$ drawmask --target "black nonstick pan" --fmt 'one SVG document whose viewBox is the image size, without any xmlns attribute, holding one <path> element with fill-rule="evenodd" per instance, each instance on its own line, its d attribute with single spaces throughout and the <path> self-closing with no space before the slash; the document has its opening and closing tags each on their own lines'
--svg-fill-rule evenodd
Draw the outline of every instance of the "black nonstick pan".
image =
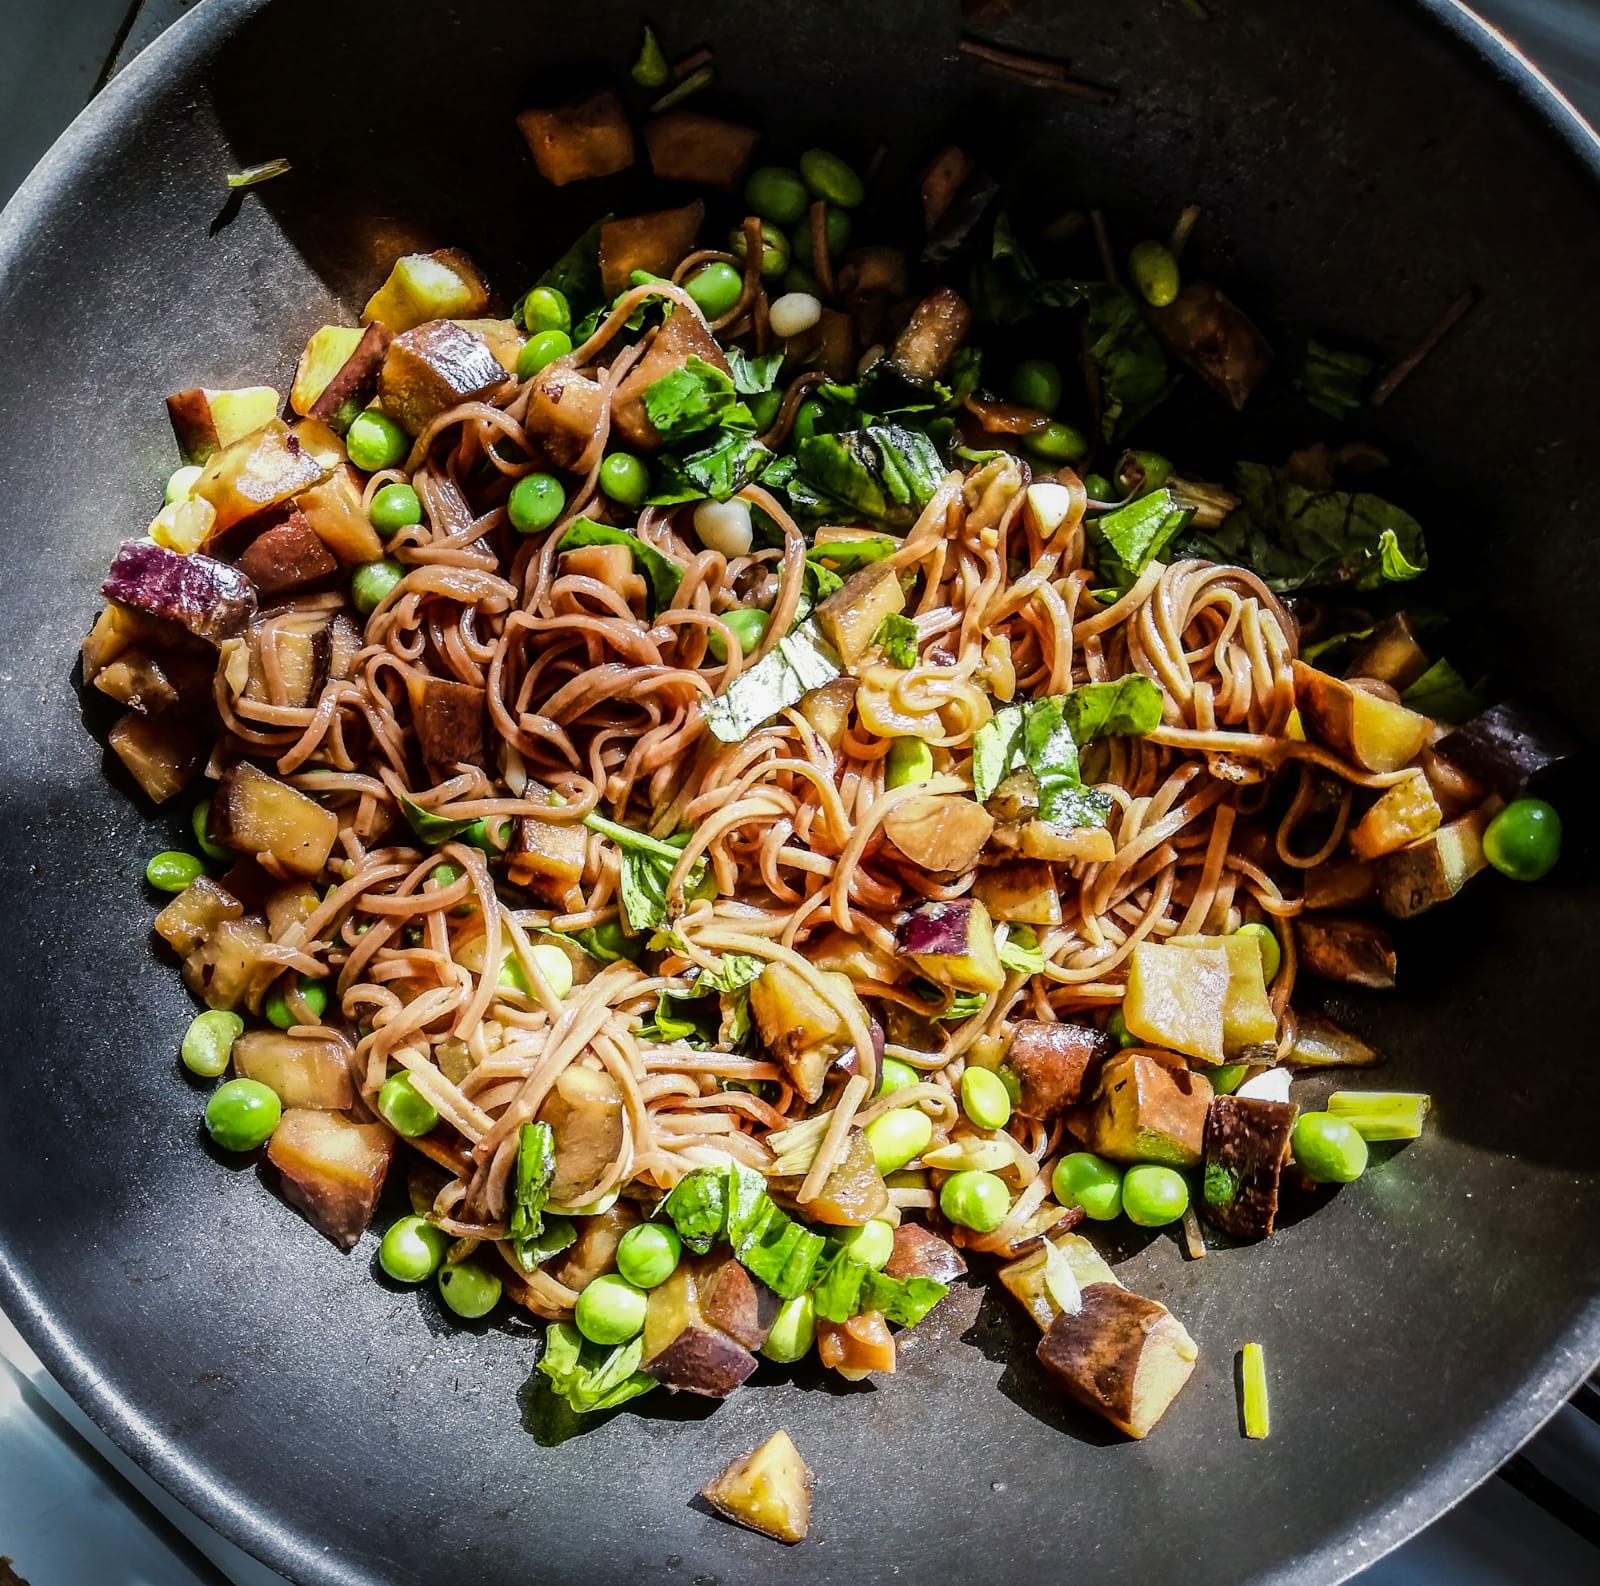
<svg viewBox="0 0 1600 1586">
<path fill-rule="evenodd" d="M 1568 858 L 1542 887 L 1487 880 L 1402 935 L 1400 992 L 1341 1004 L 1340 1013 L 1392 1056 L 1384 1082 L 1436 1095 L 1429 1135 L 1268 1245 L 1188 1261 L 1165 1235 L 1124 1250 L 1126 1280 L 1179 1314 L 1203 1349 L 1196 1379 L 1146 1443 L 1121 1442 L 1063 1404 L 1033 1362 L 1031 1328 L 999 1296 L 964 1288 L 909 1337 L 896 1375 L 854 1391 L 772 1369 L 722 1407 L 649 1399 L 573 1437 L 541 1416 L 531 1387 L 540 1329 L 513 1316 L 466 1327 L 373 1277 L 371 1240 L 343 1256 L 284 1205 L 258 1173 L 201 1148 L 202 1095 L 175 1062 L 189 999 L 151 944 L 143 861 L 178 835 L 178 818 L 150 814 L 109 767 L 73 669 L 112 547 L 143 529 L 175 457 L 160 397 L 189 385 L 285 384 L 308 330 L 358 306 L 400 246 L 461 244 L 514 293 L 625 188 L 557 193 L 537 181 L 511 117 L 533 97 L 626 70 L 642 20 L 635 2 L 524 0 L 205 0 L 87 110 L 0 218 L 0 795 L 7 987 L 0 1001 L 0 1298 L 49 1366 L 124 1449 L 220 1530 L 305 1586 L 861 1582 L 1334 1583 L 1430 1521 L 1518 1446 L 1600 1356 L 1600 1145 L 1596 1130 L 1600 894 L 1581 779 L 1567 796 Z M 1430 599 L 1456 613 L 1466 656 L 1594 741 L 1600 734 L 1600 312 L 1600 145 L 1507 46 L 1449 0 L 1208 0 L 1209 20 L 1159 0 L 988 5 L 987 36 L 1054 55 L 1121 93 L 1110 107 L 989 79 L 953 46 L 967 22 L 953 0 L 818 0 L 788 8 L 705 1 L 658 22 L 680 45 L 714 44 L 721 95 L 789 154 L 820 138 L 862 160 L 886 141 L 881 191 L 905 193 L 922 158 L 958 137 L 1037 207 L 1102 205 L 1125 241 L 1164 229 L 1184 203 L 1204 206 L 1194 256 L 1288 349 L 1310 332 L 1398 352 L 1469 286 L 1481 303 L 1368 426 L 1431 537 Z M 819 1473 L 813 1538 L 789 1550 L 715 1519 L 694 1496 L 706 1480 L 781 1424 Z M 1254 1338 L 1270 1361 L 1275 1430 L 1265 1443 L 1238 1436 L 1233 1357 Z M 1191 445 L 1268 453 L 1309 438 L 1269 403 L 1226 441 L 1197 406 Z M 225 205 L 224 172 L 282 155 L 295 172 Z"/>
</svg>

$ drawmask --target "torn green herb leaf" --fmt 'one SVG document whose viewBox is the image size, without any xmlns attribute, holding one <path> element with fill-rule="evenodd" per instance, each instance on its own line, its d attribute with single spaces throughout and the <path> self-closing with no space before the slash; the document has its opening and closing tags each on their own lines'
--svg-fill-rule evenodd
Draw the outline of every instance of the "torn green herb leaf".
<svg viewBox="0 0 1600 1586">
<path fill-rule="evenodd" d="M 805 623 L 786 635 L 761 661 L 735 679 L 724 694 L 703 702 L 702 708 L 709 730 L 723 742 L 738 742 L 781 711 L 800 702 L 804 695 L 842 675 L 840 661 L 812 623 Z"/>
<path fill-rule="evenodd" d="M 567 529 L 558 546 L 558 552 L 594 545 L 624 545 L 631 551 L 636 565 L 645 576 L 652 592 L 653 610 L 657 613 L 671 606 L 683 578 L 683 569 L 663 554 L 628 531 L 580 517 Z"/>
</svg>

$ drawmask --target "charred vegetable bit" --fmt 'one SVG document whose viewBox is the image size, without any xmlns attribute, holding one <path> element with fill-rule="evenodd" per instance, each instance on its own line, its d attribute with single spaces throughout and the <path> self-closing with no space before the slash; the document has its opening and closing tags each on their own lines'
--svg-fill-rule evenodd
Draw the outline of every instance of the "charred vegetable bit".
<svg viewBox="0 0 1600 1586">
<path fill-rule="evenodd" d="M 752 1453 L 736 1460 L 702 1490 L 702 1496 L 729 1519 L 784 1542 L 795 1543 L 805 1539 L 810 1525 L 814 1477 L 786 1432 L 780 1430 Z"/>
</svg>

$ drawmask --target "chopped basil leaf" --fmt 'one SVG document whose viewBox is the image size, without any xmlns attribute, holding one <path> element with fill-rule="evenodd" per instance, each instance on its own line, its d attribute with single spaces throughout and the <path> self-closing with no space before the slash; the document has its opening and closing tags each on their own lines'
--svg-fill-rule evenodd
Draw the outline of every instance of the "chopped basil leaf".
<svg viewBox="0 0 1600 1586">
<path fill-rule="evenodd" d="M 732 377 L 696 356 L 689 356 L 684 365 L 665 374 L 645 388 L 642 401 L 648 417 L 664 443 L 672 444 L 711 428 L 752 428 L 754 422 L 746 405 L 739 401 Z"/>
<path fill-rule="evenodd" d="M 1192 511 L 1179 505 L 1170 490 L 1162 489 L 1142 496 L 1088 522 L 1088 533 L 1097 551 L 1097 567 L 1101 581 L 1109 587 L 1128 589 L 1151 562 L 1162 558 L 1192 517 Z"/>
<path fill-rule="evenodd" d="M 1149 328 L 1138 302 L 1123 287 L 1097 282 L 1085 288 L 1089 310 L 1086 329 L 1087 355 L 1097 376 L 1102 438 L 1109 443 L 1124 433 L 1164 400 L 1174 385 L 1160 341 Z"/>
<path fill-rule="evenodd" d="M 900 614 L 891 614 L 882 621 L 875 637 L 875 642 L 882 648 L 885 658 L 891 665 L 904 669 L 912 668 L 918 660 L 918 631 L 915 621 Z"/>
<path fill-rule="evenodd" d="M 967 991 L 949 993 L 947 999 L 938 1011 L 934 1012 L 933 1017 L 942 1022 L 958 1022 L 973 1017 L 982 1011 L 987 999 L 983 993 Z"/>
<path fill-rule="evenodd" d="M 987 801 L 1007 775 L 1021 764 L 1024 723 L 1024 706 L 1008 705 L 999 710 L 974 734 L 972 771 L 975 796 L 981 802 Z"/>
<path fill-rule="evenodd" d="M 1026 764 L 1033 773 L 1038 786 L 1038 818 L 1048 824 L 1065 828 L 1103 825 L 1110 808 L 1109 796 L 1083 786 L 1079 768 L 1078 747 L 1066 716 L 1066 697 L 1056 696 L 1033 702 L 1025 711 L 1023 751 Z"/>
<path fill-rule="evenodd" d="M 769 484 L 777 483 L 768 477 L 774 470 L 773 453 L 746 429 L 722 428 L 710 432 L 710 443 L 683 457 L 663 456 L 659 469 L 659 485 L 647 499 L 651 505 L 672 505 L 704 499 L 728 500 L 758 478 Z"/>
<path fill-rule="evenodd" d="M 810 1289 L 826 1244 L 822 1237 L 789 1218 L 767 1195 L 763 1175 L 735 1161 L 726 1166 L 699 1169 L 680 1180 L 663 1202 L 657 1213 L 670 1219 L 684 1244 L 700 1255 L 724 1238 L 750 1273 L 784 1298 L 794 1298 Z"/>
<path fill-rule="evenodd" d="M 766 960 L 751 954 L 730 952 L 720 956 L 716 968 L 702 973 L 697 984 L 724 994 L 732 994 L 756 980 L 766 969 Z"/>
<path fill-rule="evenodd" d="M 530 1247 L 543 1231 L 543 1213 L 556 1167 L 553 1131 L 548 1123 L 536 1122 L 522 1125 L 519 1136 L 513 1193 L 513 1208 L 507 1227 L 507 1237 L 520 1263 L 529 1271 L 539 1263 L 531 1255 Z"/>
<path fill-rule="evenodd" d="M 1162 719 L 1162 694 L 1155 684 L 1141 674 L 1134 673 L 1113 681 L 1083 685 L 1062 698 L 1064 717 L 1076 744 L 1081 747 L 1100 737 L 1145 735 L 1159 727 Z"/>
<path fill-rule="evenodd" d="M 998 949 L 999 960 L 1004 967 L 1026 974 L 1042 973 L 1045 961 L 1043 951 L 1032 928 L 1025 925 L 1015 925 L 1010 927 Z"/>
<path fill-rule="evenodd" d="M 609 1349 L 585 1340 L 572 1323 L 558 1322 L 547 1327 L 544 1352 L 539 1362 L 539 1369 L 549 1380 L 553 1391 L 575 1412 L 582 1414 L 612 1409 L 657 1386 L 657 1380 L 639 1369 L 643 1348 L 642 1336 Z"/>
<path fill-rule="evenodd" d="M 1401 702 L 1410 709 L 1453 726 L 1462 724 L 1485 709 L 1483 700 L 1446 658 L 1435 662 L 1414 682 L 1401 693 Z"/>
<path fill-rule="evenodd" d="M 642 938 L 630 935 L 618 920 L 572 933 L 570 939 L 599 964 L 607 964 L 623 960 L 635 962 L 644 945 Z"/>
<path fill-rule="evenodd" d="M 1366 384 L 1374 368 L 1374 361 L 1363 354 L 1331 348 L 1311 338 L 1307 343 L 1303 365 L 1293 382 L 1313 407 L 1337 420 L 1343 420 L 1364 404 Z"/>
<path fill-rule="evenodd" d="M 839 433 L 811 435 L 802 441 L 798 450 L 799 469 L 795 485 L 805 485 L 824 502 L 834 502 L 872 519 L 909 526 L 930 500 L 944 477 L 945 469 L 933 444 L 922 433 L 892 423 Z"/>
<path fill-rule="evenodd" d="M 580 516 L 569 528 L 558 545 L 558 552 L 593 545 L 625 545 L 632 553 L 636 564 L 646 577 L 651 589 L 656 612 L 670 608 L 682 580 L 684 570 L 660 552 L 627 531 Z"/>
<path fill-rule="evenodd" d="M 900 549 L 901 541 L 889 536 L 874 535 L 848 538 L 830 539 L 814 545 L 807 552 L 808 561 L 829 563 L 836 571 L 846 574 L 889 556 Z"/>
<path fill-rule="evenodd" d="M 842 673 L 838 659 L 813 625 L 806 623 L 785 636 L 759 663 L 736 678 L 725 693 L 702 703 L 706 724 L 715 736 L 725 742 L 739 742 L 779 712 L 799 702 L 805 694 L 832 681 Z"/>
<path fill-rule="evenodd" d="M 435 847 L 456 839 L 474 825 L 474 819 L 452 819 L 439 816 L 423 808 L 402 793 L 399 797 L 402 812 L 415 833 L 425 844 Z"/>
<path fill-rule="evenodd" d="M 609 212 L 586 230 L 553 265 L 538 278 L 535 286 L 559 290 L 566 299 L 574 315 L 603 304 L 601 275 L 599 265 L 599 245 L 602 226 L 613 218 Z M 513 320 L 520 328 L 526 328 L 523 312 L 523 300 L 519 300 L 512 313 Z M 575 333 L 573 339 L 576 346 L 586 338 Z"/>
<path fill-rule="evenodd" d="M 735 390 L 742 395 L 759 395 L 773 390 L 785 356 L 782 346 L 763 356 L 750 356 L 734 345 L 723 349 L 730 366 Z"/>
<path fill-rule="evenodd" d="M 669 915 L 666 894 L 668 881 L 679 859 L 686 834 L 669 841 L 654 838 L 591 812 L 584 824 L 616 843 L 621 853 L 620 891 L 623 911 L 629 931 L 637 933 L 665 926 Z M 686 899 L 715 896 L 715 881 L 703 856 L 690 869 L 684 889 Z"/>
<path fill-rule="evenodd" d="M 901 1280 L 873 1270 L 841 1250 L 833 1256 L 812 1293 L 817 1317 L 840 1324 L 865 1311 L 879 1311 L 886 1320 L 904 1326 L 916 1325 L 948 1292 L 947 1285 L 923 1276 Z"/>
<path fill-rule="evenodd" d="M 704 1168 L 693 1171 L 680 1180 L 662 1202 L 657 1214 L 670 1220 L 683 1243 L 695 1253 L 705 1255 L 722 1236 L 727 1223 L 728 1177 L 723 1168 Z"/>
<path fill-rule="evenodd" d="M 518 1261 L 529 1271 L 543 1264 L 559 1253 L 571 1247 L 577 1241 L 577 1228 L 571 1218 L 556 1213 L 544 1217 L 541 1231 L 516 1249 Z"/>
</svg>

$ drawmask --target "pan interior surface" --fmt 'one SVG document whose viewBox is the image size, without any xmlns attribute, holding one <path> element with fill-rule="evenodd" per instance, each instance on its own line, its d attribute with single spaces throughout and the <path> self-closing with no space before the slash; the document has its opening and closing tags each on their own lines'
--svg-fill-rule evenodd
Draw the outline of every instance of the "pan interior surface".
<svg viewBox="0 0 1600 1586">
<path fill-rule="evenodd" d="M 1033 1359 L 1034 1330 L 996 1293 L 962 1288 L 904 1340 L 897 1374 L 860 1389 L 770 1367 L 721 1407 L 654 1396 L 589 1428 L 551 1423 L 531 1385 L 541 1329 L 516 1315 L 467 1326 L 374 1275 L 372 1238 L 345 1257 L 290 1211 L 256 1170 L 201 1148 L 203 1092 L 175 1062 L 190 999 L 151 945 L 144 859 L 180 836 L 182 815 L 151 815 L 106 763 L 102 712 L 74 688 L 76 651 L 114 545 L 143 531 L 175 458 L 161 396 L 190 385 L 287 384 L 308 333 L 359 306 L 398 250 L 459 244 L 513 297 L 599 213 L 644 199 L 630 179 L 555 192 L 537 179 L 511 119 L 518 108 L 624 72 L 639 42 L 636 7 L 611 1 L 395 0 L 383 7 L 207 0 L 92 106 L 0 222 L 0 477 L 5 483 L 0 857 L 11 902 L 12 994 L 0 1003 L 0 1295 L 51 1367 L 119 1441 L 207 1519 L 297 1581 L 312 1583 L 794 1582 L 1064 1580 L 1092 1568 L 1099 1586 L 1145 1583 L 1180 1560 L 1191 1586 L 1339 1581 L 1431 1519 L 1529 1434 L 1600 1352 L 1600 1154 L 1593 1131 L 1597 871 L 1586 833 L 1569 821 L 1569 859 L 1538 889 L 1487 880 L 1400 936 L 1401 991 L 1342 1002 L 1339 1011 L 1392 1057 L 1382 1083 L 1435 1094 L 1430 1135 L 1267 1244 L 1188 1262 L 1165 1235 L 1126 1246 L 1123 1277 L 1182 1318 L 1203 1351 L 1195 1379 L 1147 1443 L 1118 1441 L 1058 1399 Z M 1031 217 L 1103 205 L 1122 243 L 1163 233 L 1184 203 L 1204 208 L 1192 258 L 1259 318 L 1284 360 L 1310 334 L 1398 351 L 1468 284 L 1482 304 L 1364 433 L 1392 454 L 1391 492 L 1424 522 L 1434 563 L 1425 598 L 1464 616 L 1496 689 L 1544 702 L 1590 740 L 1600 736 L 1600 472 L 1588 443 L 1600 396 L 1598 162 L 1549 126 L 1550 104 L 1497 81 L 1450 8 L 1368 0 L 1213 8 L 1207 24 L 1141 0 L 1022 7 L 1001 28 L 1007 44 L 1071 58 L 1074 73 L 1121 90 L 1111 108 L 994 81 L 957 53 L 954 3 L 821 0 L 779 15 L 707 0 L 693 26 L 716 51 L 719 105 L 764 127 L 763 158 L 787 160 L 818 141 L 863 161 L 885 140 L 885 225 L 910 217 L 915 171 L 940 144 L 958 140 L 988 163 Z M 782 1425 L 818 1473 L 812 1541 L 788 1550 L 712 1518 L 694 1496 L 709 1478 Z M 1278 458 L 1321 433 L 1304 412 L 1262 411 L 1231 433 L 1198 401 L 1149 434 L 1170 453 Z M 1250 1339 L 1266 1346 L 1274 1435 L 1259 1445 L 1237 1435 L 1233 1356 Z M 295 170 L 225 206 L 224 172 L 280 156 Z"/>
</svg>

